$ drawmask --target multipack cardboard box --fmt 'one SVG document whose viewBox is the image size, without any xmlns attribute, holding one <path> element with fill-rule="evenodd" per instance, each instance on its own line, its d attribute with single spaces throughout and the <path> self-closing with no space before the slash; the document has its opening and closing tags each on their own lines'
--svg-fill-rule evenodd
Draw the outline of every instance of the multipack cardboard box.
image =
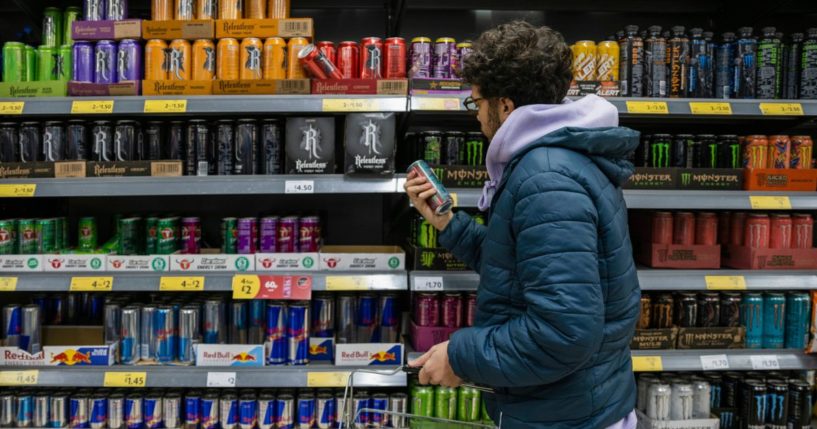
<svg viewBox="0 0 817 429">
<path fill-rule="evenodd" d="M 368 95 L 391 95 L 406 96 L 408 92 L 408 81 L 404 79 L 326 79 L 324 80 L 312 80 L 311 93 L 324 95 L 331 94 Z"/>
<path fill-rule="evenodd" d="M 640 251 L 638 257 L 639 262 L 653 268 L 703 269 L 708 268 L 721 268 L 721 245 L 685 245 L 646 243 L 640 246 Z"/>
<path fill-rule="evenodd" d="M 109 345 L 98 345 L 104 343 L 103 339 L 102 326 L 42 326 L 42 352 L 34 354 L 30 354 L 25 351 L 15 347 L 0 347 L 0 366 L 110 366 L 114 364 L 117 356 L 117 348 L 115 344 Z"/>
<path fill-rule="evenodd" d="M 334 173 L 335 169 L 335 117 L 291 117 L 286 119 L 285 136 L 285 170 L 287 174 L 319 174 Z"/>
<path fill-rule="evenodd" d="M 2 255 L 0 258 L 0 272 L 34 272 L 43 270 L 43 260 L 41 255 Z"/>
<path fill-rule="evenodd" d="M 215 35 L 217 39 L 228 38 L 237 38 L 241 39 L 251 37 L 259 38 L 278 37 L 286 38 L 301 37 L 312 38 L 314 34 L 313 18 L 290 18 L 288 19 L 248 19 L 226 20 L 216 20 L 215 25 Z"/>
<path fill-rule="evenodd" d="M 346 344 L 335 344 L 335 366 L 395 366 L 403 364 L 404 350 L 403 345 L 398 343 L 346 343 Z"/>
<path fill-rule="evenodd" d="M 9 98 L 36 97 L 63 97 L 67 95 L 67 82 L 61 81 L 39 81 L 35 82 L 4 82 L 0 83 L 0 97 Z"/>
<path fill-rule="evenodd" d="M 616 97 L 620 96 L 620 86 L 618 81 L 572 81 L 567 94 L 569 96 L 582 96 L 591 94 L 606 97 Z"/>
<path fill-rule="evenodd" d="M 213 81 L 212 92 L 215 95 L 306 95 L 310 94 L 310 79 L 283 79 L 281 80 L 217 80 Z"/>
<path fill-rule="evenodd" d="M 463 271 L 469 269 L 466 264 L 458 259 L 445 248 L 423 248 L 415 246 L 411 246 L 411 251 L 414 270 L 437 271 Z"/>
<path fill-rule="evenodd" d="M 261 272 L 299 271 L 315 271 L 319 269 L 319 253 L 255 253 L 255 270 Z"/>
<path fill-rule="evenodd" d="M 713 327 L 709 328 L 678 328 L 677 349 L 733 349 L 744 348 L 745 332 L 745 327 Z"/>
<path fill-rule="evenodd" d="M 247 345 L 225 344 L 199 344 L 195 346 L 195 366 L 224 367 L 260 367 L 265 366 L 265 349 L 264 345 Z"/>
<path fill-rule="evenodd" d="M 206 19 L 204 20 L 191 20 L 183 21 L 179 20 L 157 21 L 146 20 L 142 21 L 142 35 L 145 40 L 156 39 L 168 40 L 181 39 L 189 40 L 204 39 L 215 39 L 215 21 Z"/>
<path fill-rule="evenodd" d="M 168 271 L 170 264 L 169 256 L 165 255 L 149 255 L 143 256 L 121 255 L 108 255 L 107 258 L 106 270 L 113 272 L 161 272 Z"/>
<path fill-rule="evenodd" d="M 105 84 L 71 81 L 68 84 L 67 91 L 69 96 L 92 96 L 96 97 L 101 96 L 133 96 L 140 95 L 141 81 L 125 81 L 117 83 Z"/>
<path fill-rule="evenodd" d="M 149 80 L 148 80 L 142 80 L 142 92 L 144 96 L 179 95 L 209 95 L 213 93 L 213 80 L 197 81 L 190 80 L 188 81 Z M 169 21 L 172 22 L 179 22 L 177 21 Z"/>
<path fill-rule="evenodd" d="M 678 328 L 669 328 L 667 329 L 656 329 L 636 330 L 635 334 L 631 343 L 630 348 L 634 350 L 657 350 L 674 349 L 676 346 L 676 341 L 678 333 Z"/>
<path fill-rule="evenodd" d="M 395 169 L 396 141 L 395 137 L 396 129 L 396 115 L 392 113 L 352 113 L 346 115 L 344 134 L 344 173 L 348 175 L 388 176 L 394 175 Z"/>
<path fill-rule="evenodd" d="M 309 356 L 310 362 L 329 362 L 333 361 L 335 355 L 334 350 L 335 343 L 334 338 L 324 337 L 309 337 Z"/>
<path fill-rule="evenodd" d="M 127 176 L 131 177 L 140 176 L 165 177 L 178 177 L 182 175 L 182 161 L 171 160 L 169 161 L 132 161 L 110 162 L 100 162 L 92 161 L 87 163 L 87 177 L 120 177 Z"/>
<path fill-rule="evenodd" d="M 142 33 L 142 21 L 138 19 L 126 19 L 128 20 L 75 21 L 72 24 L 71 32 L 73 40 L 106 40 L 141 39 Z"/>
<path fill-rule="evenodd" d="M 49 162 L 32 162 L 28 163 L 0 163 L 0 178 L 4 179 L 11 178 L 55 178 L 55 163 Z"/>
<path fill-rule="evenodd" d="M 805 249 L 792 248 L 788 249 L 755 248 L 731 245 L 726 247 L 724 254 L 724 265 L 728 267 L 742 269 L 787 270 L 804 270 L 817 268 L 817 248 Z"/>
<path fill-rule="evenodd" d="M 460 96 L 468 96 L 471 92 L 471 85 L 459 79 L 452 79 L 414 78 L 410 80 L 411 90 L 411 95 L 437 95 Z"/>
<path fill-rule="evenodd" d="M 817 170 L 813 169 L 755 169 L 747 168 L 745 171 L 745 190 L 773 191 L 813 191 L 817 190 Z"/>
<path fill-rule="evenodd" d="M 170 255 L 170 271 L 183 272 L 203 271 L 222 272 L 245 272 L 255 270 L 255 259 L 250 255 L 241 255 L 210 253 L 203 253 L 201 254 L 176 254 Z"/>
<path fill-rule="evenodd" d="M 719 429 L 720 420 L 716 418 L 702 419 L 678 420 L 652 420 L 639 410 L 637 413 L 637 428 L 640 429 Z"/>
<path fill-rule="evenodd" d="M 405 252 L 398 246 L 324 246 L 320 253 L 320 269 L 331 271 L 396 271 L 405 269 Z"/>
<path fill-rule="evenodd" d="M 744 169 L 679 168 L 660 168 L 636 167 L 634 173 L 630 178 L 628 182 L 623 185 L 623 189 L 670 189 L 693 190 L 742 190 L 744 186 Z"/>
</svg>

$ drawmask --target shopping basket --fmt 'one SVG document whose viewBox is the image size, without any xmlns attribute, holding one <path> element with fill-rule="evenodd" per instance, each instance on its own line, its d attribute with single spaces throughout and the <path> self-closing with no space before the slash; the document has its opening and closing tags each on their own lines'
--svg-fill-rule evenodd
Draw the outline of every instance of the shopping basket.
<svg viewBox="0 0 817 429">
<path fill-rule="evenodd" d="M 392 370 L 357 369 L 352 371 L 347 379 L 342 403 L 338 405 L 339 429 L 356 429 L 364 427 L 356 423 L 362 413 L 377 414 L 388 416 L 394 427 L 398 429 L 472 429 L 476 428 L 489 429 L 501 429 L 501 414 L 498 426 L 481 422 L 464 422 L 441 418 L 422 416 L 413 414 L 380 409 L 366 408 L 356 409 L 353 402 L 354 394 L 354 387 L 353 382 L 355 374 L 365 373 L 389 376 L 402 372 L 409 374 L 419 373 L 420 367 L 403 366 Z M 463 382 L 463 386 L 474 388 L 483 392 L 493 393 L 493 389 L 481 386 Z M 351 410 L 345 409 L 349 405 L 353 406 Z"/>
</svg>

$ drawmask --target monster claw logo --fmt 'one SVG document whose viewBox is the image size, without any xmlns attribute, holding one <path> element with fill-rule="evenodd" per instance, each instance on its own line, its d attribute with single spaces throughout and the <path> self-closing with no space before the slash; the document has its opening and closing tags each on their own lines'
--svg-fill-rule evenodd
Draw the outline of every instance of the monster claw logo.
<svg viewBox="0 0 817 429">
<path fill-rule="evenodd" d="M 313 127 L 311 123 L 305 127 L 301 129 L 302 133 L 302 138 L 300 148 L 306 151 L 309 155 L 309 159 L 319 159 L 319 153 L 322 152 L 321 144 L 321 134 L 320 130 Z"/>
<path fill-rule="evenodd" d="M 204 69 L 210 72 L 214 72 L 216 63 L 215 50 L 211 47 L 205 47 L 204 50 L 205 56 L 205 60 L 203 66 Z"/>
<path fill-rule="evenodd" d="M 443 168 L 439 167 L 435 168 L 432 168 L 432 171 L 437 178 L 441 180 L 440 177 L 441 179 L 444 175 L 445 171 Z"/>
<path fill-rule="evenodd" d="M 110 72 L 112 59 L 108 52 L 102 49 L 97 49 L 95 58 L 96 60 L 96 69 L 97 73 L 101 73 L 102 80 L 107 81 L 111 80 Z"/>
<path fill-rule="evenodd" d="M 360 125 L 363 131 L 360 138 L 360 144 L 367 148 L 370 156 L 374 154 L 379 155 L 381 154 L 380 149 L 381 144 L 380 137 L 381 137 L 380 128 L 372 119 L 367 122 Z"/>
<path fill-rule="evenodd" d="M 692 174 L 690 173 L 688 173 L 684 172 L 686 173 L 681 173 L 682 185 L 683 186 L 689 186 L 691 181 Z"/>
<path fill-rule="evenodd" d="M 670 142 L 666 141 L 662 142 L 653 142 L 651 145 L 651 149 L 652 167 L 657 168 L 664 168 L 669 167 L 670 146 Z"/>
<path fill-rule="evenodd" d="M 434 263 L 435 257 L 435 256 L 433 252 L 422 252 L 421 255 L 421 265 L 428 268 L 432 267 Z"/>
<path fill-rule="evenodd" d="M 761 394 L 754 397 L 756 402 L 757 416 L 758 421 L 763 421 L 766 413 L 766 395 Z"/>
<path fill-rule="evenodd" d="M 710 164 L 709 168 L 717 168 L 718 166 L 718 147 L 716 143 L 711 143 L 707 146 L 709 146 L 710 154 Z"/>
<path fill-rule="evenodd" d="M 484 164 L 484 140 L 481 138 L 477 139 L 473 139 L 466 141 L 466 161 L 467 165 L 474 166 L 478 166 Z"/>
<path fill-rule="evenodd" d="M 741 147 L 740 144 L 729 144 L 730 155 L 730 159 L 729 168 L 741 168 L 740 163 L 741 159 L 741 155 L 740 151 Z"/>
<path fill-rule="evenodd" d="M 419 246 L 425 248 L 437 248 L 437 229 L 429 222 L 423 219 L 420 224 L 418 231 L 417 241 Z"/>
<path fill-rule="evenodd" d="M 252 71 L 256 78 L 260 78 L 261 74 L 261 65 L 260 63 L 261 53 L 257 46 L 246 46 L 247 55 L 247 59 L 245 63 L 245 69 Z"/>
</svg>

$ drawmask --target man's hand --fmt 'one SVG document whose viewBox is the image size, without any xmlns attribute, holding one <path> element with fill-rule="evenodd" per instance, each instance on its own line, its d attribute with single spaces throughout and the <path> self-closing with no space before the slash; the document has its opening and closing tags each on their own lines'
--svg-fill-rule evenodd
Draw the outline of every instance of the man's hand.
<svg viewBox="0 0 817 429">
<path fill-rule="evenodd" d="M 412 203 L 419 213 L 437 229 L 443 231 L 453 217 L 452 211 L 442 215 L 436 215 L 427 202 L 428 198 L 436 194 L 431 184 L 426 178 L 419 176 L 417 172 L 412 171 L 407 175 L 407 180 L 404 185 L 404 189 L 408 195 Z"/>
<path fill-rule="evenodd" d="M 432 347 L 430 350 L 414 361 L 409 362 L 409 366 L 417 367 L 422 366 L 419 375 L 419 383 L 425 385 L 430 384 L 451 387 L 459 387 L 464 382 L 453 371 L 449 363 L 447 351 L 449 340 Z"/>
</svg>

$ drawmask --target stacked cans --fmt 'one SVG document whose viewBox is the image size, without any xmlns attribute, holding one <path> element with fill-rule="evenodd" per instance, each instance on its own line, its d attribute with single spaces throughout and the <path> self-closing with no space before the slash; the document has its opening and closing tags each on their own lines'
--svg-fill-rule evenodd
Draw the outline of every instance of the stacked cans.
<svg viewBox="0 0 817 429">
<path fill-rule="evenodd" d="M 813 141 L 810 136 L 804 135 L 773 135 L 769 136 L 759 135 L 751 135 L 740 138 L 743 146 L 743 166 L 750 168 L 789 169 L 809 169 L 814 168 L 814 162 Z"/>
<path fill-rule="evenodd" d="M 487 141 L 481 132 L 439 131 L 435 129 L 418 133 L 406 133 L 405 140 L 410 146 L 414 148 L 413 152 L 414 159 L 421 159 L 432 165 L 469 166 L 485 166 L 485 157 L 488 145 Z"/>
<path fill-rule="evenodd" d="M 42 348 L 41 336 L 42 320 L 42 314 L 39 305 L 35 304 L 26 305 L 8 304 L 3 306 L 2 311 L 3 334 L 5 346 L 17 347 L 29 353 L 34 354 L 39 353 Z"/>
<path fill-rule="evenodd" d="M 571 48 L 573 55 L 573 61 L 572 66 L 574 81 L 619 81 L 619 62 L 620 58 L 618 41 L 612 40 L 608 40 L 597 43 L 590 41 L 577 41 Z"/>
<path fill-rule="evenodd" d="M 138 81 L 142 79 L 142 49 L 138 41 L 134 39 L 125 39 L 118 42 L 111 40 L 102 40 L 95 43 L 84 41 L 75 41 L 73 48 L 73 80 L 79 82 L 103 84 L 110 84 L 129 81 Z"/>
<path fill-rule="evenodd" d="M 472 43 L 466 39 L 458 44 L 454 38 L 446 37 L 440 37 L 432 42 L 431 38 L 422 36 L 412 38 L 408 56 L 408 76 L 412 78 L 455 79 L 459 77 L 461 66 L 465 60 L 473 51 Z"/>
<path fill-rule="evenodd" d="M 718 216 L 713 212 L 701 212 L 697 213 L 687 212 L 664 212 L 660 211 L 652 213 L 651 220 L 651 243 L 658 244 L 699 245 L 718 245 Z"/>
<path fill-rule="evenodd" d="M 316 252 L 320 249 L 322 231 L 320 218 L 316 216 L 299 217 L 293 216 L 266 216 L 259 219 L 254 217 L 238 218 L 231 217 L 222 219 L 221 229 L 222 247 L 222 253 L 230 254 Z"/>
<path fill-rule="evenodd" d="M 394 37 L 383 40 L 377 37 L 365 37 L 360 42 L 348 41 L 339 42 L 337 49 L 332 41 L 323 41 L 305 47 L 298 53 L 298 57 L 307 75 L 315 79 L 395 79 L 406 78 L 407 74 L 406 65 L 407 49 L 405 39 L 398 37 Z"/>
<path fill-rule="evenodd" d="M 455 329 L 474 326 L 476 311 L 476 293 L 471 292 L 467 293 L 419 293 L 414 296 L 413 309 L 413 321 L 417 326 L 426 327 L 443 327 Z"/>
<path fill-rule="evenodd" d="M 153 0 L 151 10 L 151 19 L 155 21 L 185 20 L 207 20 L 220 19 L 224 20 L 249 19 L 284 19 L 290 17 L 290 0 L 239 0 L 224 2 L 218 2 L 214 0 Z"/>
<path fill-rule="evenodd" d="M 472 423 L 486 422 L 493 424 L 486 410 L 480 391 L 471 387 L 450 388 L 441 386 L 426 386 L 418 384 L 414 384 L 411 390 L 411 414 L 416 416 L 437 418 Z"/>
<path fill-rule="evenodd" d="M 77 7 L 70 6 L 63 11 L 57 8 L 51 7 L 45 8 L 43 15 L 42 28 L 42 44 L 38 47 L 29 46 L 20 42 L 10 41 L 3 44 L 2 63 L 2 70 L 3 82 L 60 81 L 67 81 L 71 79 L 72 63 L 72 50 L 71 25 L 78 17 L 81 10 Z"/>
<path fill-rule="evenodd" d="M 38 306 L 41 322 L 45 325 L 102 325 L 103 318 L 104 294 L 78 292 L 76 293 L 61 293 L 37 294 L 32 297 L 30 303 Z M 26 305 L 9 304 L 8 306 L 22 308 Z"/>
<path fill-rule="evenodd" d="M 763 249 L 767 248 L 778 249 L 810 249 L 814 247 L 813 217 L 806 213 L 796 213 L 788 214 L 774 213 L 770 214 L 751 212 L 721 212 L 718 219 L 718 242 L 723 245 L 740 246 Z"/>
<path fill-rule="evenodd" d="M 67 219 L 63 217 L 54 218 L 36 219 L 29 218 L 7 219 L 0 220 L 0 254 L 8 255 L 15 254 L 48 254 L 59 253 L 69 248 L 68 229 Z"/>
<path fill-rule="evenodd" d="M 82 12 L 83 20 L 88 21 L 94 21 L 111 20 L 113 21 L 124 20 L 128 18 L 128 0 L 83 0 L 83 8 Z"/>
<path fill-rule="evenodd" d="M 313 299 L 313 335 L 317 337 L 331 337 L 333 332 L 337 343 L 392 343 L 399 342 L 399 322 L 400 312 L 396 295 L 387 293 L 381 294 L 364 293 L 359 295 L 343 294 L 334 297 L 327 295 Z M 334 314 L 334 323 L 331 319 Z"/>
<path fill-rule="evenodd" d="M 690 292 L 678 292 L 674 293 L 664 293 L 642 294 L 640 304 L 640 315 L 636 329 L 667 329 L 675 326 L 687 328 L 737 327 L 742 325 L 742 294 L 734 292 L 704 292 L 700 293 Z"/>
</svg>

